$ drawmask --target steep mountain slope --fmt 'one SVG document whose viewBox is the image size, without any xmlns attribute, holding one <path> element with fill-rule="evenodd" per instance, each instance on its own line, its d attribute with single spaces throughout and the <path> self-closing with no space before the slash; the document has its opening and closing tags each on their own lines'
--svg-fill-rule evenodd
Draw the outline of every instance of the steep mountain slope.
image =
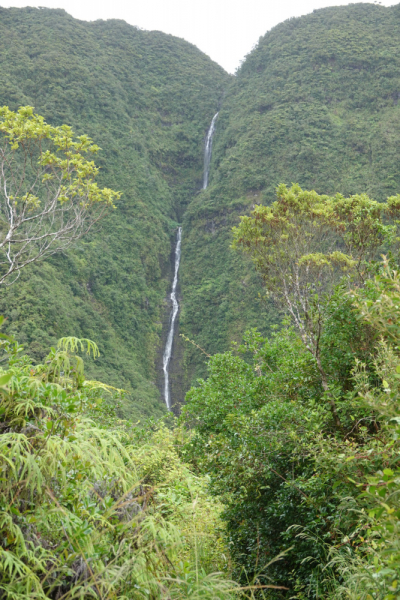
<svg viewBox="0 0 400 600">
<path fill-rule="evenodd" d="M 61 10 L 0 8 L 0 103 L 14 109 L 21 105 L 31 105 L 52 124 L 70 123 L 77 133 L 88 133 L 102 149 L 96 161 L 102 168 L 99 183 L 123 192 L 122 199 L 97 230 L 83 240 L 68 255 L 58 256 L 23 273 L 18 283 L 1 293 L 0 312 L 8 318 L 8 328 L 39 360 L 59 336 L 75 335 L 94 339 L 100 347 L 101 358 L 90 366 L 92 376 L 127 389 L 131 415 L 156 414 L 164 409 L 155 382 L 155 362 L 166 304 L 165 297 L 170 281 L 170 255 L 177 224 L 188 201 L 202 186 L 202 142 L 211 118 L 220 102 L 229 76 L 195 47 L 184 41 L 162 33 L 142 31 L 117 20 L 86 23 L 74 19 Z"/>
<path fill-rule="evenodd" d="M 400 190 L 400 5 L 388 8 L 366 4 L 318 10 L 307 16 L 286 21 L 266 34 L 246 59 L 228 90 L 218 118 L 214 143 L 209 187 L 192 201 L 184 216 L 181 279 L 184 300 L 180 323 L 181 331 L 196 340 L 209 354 L 226 349 L 230 341 L 240 337 L 245 327 L 257 326 L 266 331 L 277 318 L 277 308 L 257 299 L 261 284 L 248 261 L 230 251 L 231 227 L 256 203 L 271 203 L 277 183 L 297 182 L 305 189 L 314 189 L 320 193 L 353 193 L 365 191 L 378 201 Z M 197 374 L 203 373 L 203 362 L 194 348 L 185 346 L 182 360 L 187 384 Z"/>
</svg>

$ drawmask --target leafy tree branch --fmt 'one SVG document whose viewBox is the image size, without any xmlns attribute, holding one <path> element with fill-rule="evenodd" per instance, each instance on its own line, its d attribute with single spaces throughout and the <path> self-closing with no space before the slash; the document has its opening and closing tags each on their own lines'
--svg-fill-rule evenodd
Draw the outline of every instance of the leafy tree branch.
<svg viewBox="0 0 400 600">
<path fill-rule="evenodd" d="M 240 226 L 234 229 L 234 248 L 240 248 L 251 256 L 256 268 L 262 274 L 267 290 L 288 313 L 305 346 L 315 359 L 336 427 L 340 428 L 341 424 L 328 376 L 322 364 L 321 355 L 321 336 L 323 331 L 326 306 L 335 288 L 342 279 L 362 286 L 368 274 L 368 261 L 374 259 L 380 246 L 394 241 L 398 227 L 392 219 L 398 215 L 400 204 L 400 196 L 391 197 L 384 203 L 374 202 L 365 193 L 347 198 L 339 194 L 333 197 L 320 195 L 313 191 L 303 191 L 298 184 L 288 189 L 283 183 L 277 189 L 277 200 L 270 206 L 257 205 L 250 216 L 242 216 Z"/>
<path fill-rule="evenodd" d="M 46 123 L 43 117 L 34 113 L 33 108 L 28 106 L 13 112 L 7 106 L 0 109 L 0 284 L 11 284 L 19 275 L 21 270 L 29 264 L 66 249 L 91 228 L 120 197 L 120 193 L 107 188 L 100 189 L 95 181 L 99 170 L 88 156 L 95 155 L 99 149 L 86 134 L 75 138 L 72 129 L 66 125 L 54 127 Z"/>
</svg>

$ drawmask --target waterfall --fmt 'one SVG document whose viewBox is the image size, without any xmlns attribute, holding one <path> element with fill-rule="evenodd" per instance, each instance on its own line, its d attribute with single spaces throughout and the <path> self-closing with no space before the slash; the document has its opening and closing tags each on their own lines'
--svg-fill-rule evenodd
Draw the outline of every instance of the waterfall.
<svg viewBox="0 0 400 600">
<path fill-rule="evenodd" d="M 174 335 L 175 322 L 179 309 L 179 305 L 176 296 L 176 291 L 178 280 L 178 275 L 181 253 L 181 246 L 182 228 L 178 227 L 177 240 L 175 251 L 175 261 L 174 276 L 170 298 L 172 302 L 172 310 L 170 322 L 170 327 L 164 352 L 163 359 L 164 383 L 164 396 L 166 405 L 169 411 L 171 408 L 171 402 L 169 380 L 169 365 L 171 357 Z"/>
<path fill-rule="evenodd" d="M 179 309 L 179 305 L 176 296 L 176 291 L 178 280 L 178 275 L 181 253 L 181 249 L 182 227 L 178 227 L 177 240 L 175 251 L 175 256 L 174 277 L 170 296 L 172 303 L 172 309 L 170 321 L 170 327 L 164 352 L 163 359 L 164 383 L 164 396 L 166 405 L 169 411 L 171 408 L 171 400 L 169 380 L 169 366 L 171 358 L 174 335 L 175 323 Z M 212 146 L 212 142 L 218 113 L 216 113 L 213 118 L 206 137 L 204 152 L 204 170 L 203 189 L 206 189 L 208 185 L 209 170 L 211 158 Z"/>
<path fill-rule="evenodd" d="M 203 190 L 207 188 L 208 184 L 209 171 L 211 159 L 212 147 L 213 136 L 215 131 L 216 121 L 219 113 L 217 112 L 214 116 L 207 134 L 204 151 L 204 169 L 203 186 Z"/>
</svg>

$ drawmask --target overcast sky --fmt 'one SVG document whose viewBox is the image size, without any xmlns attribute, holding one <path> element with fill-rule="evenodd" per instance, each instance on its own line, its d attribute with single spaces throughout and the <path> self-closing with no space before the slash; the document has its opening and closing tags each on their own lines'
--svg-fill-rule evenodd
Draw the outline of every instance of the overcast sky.
<svg viewBox="0 0 400 600">
<path fill-rule="evenodd" d="M 239 65 L 241 61 L 257 42 L 259 37 L 274 26 L 291 17 L 304 15 L 316 9 L 329 6 L 350 4 L 344 0 L 41 0 L 37 3 L 26 0 L 10 2 L 0 1 L 0 5 L 4 7 L 44 6 L 51 8 L 63 8 L 76 19 L 89 20 L 117 18 L 144 29 L 151 30 L 160 30 L 183 38 L 197 46 L 232 74 Z M 400 0 L 380 0 L 382 5 L 387 6 L 398 4 Z"/>
</svg>

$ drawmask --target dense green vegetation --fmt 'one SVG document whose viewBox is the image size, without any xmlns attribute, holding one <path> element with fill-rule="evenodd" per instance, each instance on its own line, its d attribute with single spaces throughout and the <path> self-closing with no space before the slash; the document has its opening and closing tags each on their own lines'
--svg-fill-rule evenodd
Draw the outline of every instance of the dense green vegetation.
<svg viewBox="0 0 400 600">
<path fill-rule="evenodd" d="M 67 125 L 52 127 L 39 115 L 35 114 L 32 107 L 22 107 L 15 111 L 3 106 L 0 110 L 0 129 L 1 133 L 0 168 L 2 179 L 0 202 L 0 228 L 1 232 L 0 249 L 0 286 L 11 285 L 17 281 L 22 270 L 28 266 L 56 253 L 63 252 L 90 230 L 120 198 L 121 194 L 108 188 L 100 189 L 96 182 L 99 170 L 92 159 L 99 149 L 88 136 L 82 135 L 76 138 L 72 129 Z"/>
<path fill-rule="evenodd" d="M 227 349 L 232 339 L 239 341 L 246 327 L 256 326 L 265 334 L 277 320 L 275 309 L 259 300 L 260 282 L 248 262 L 230 251 L 231 227 L 255 204 L 269 204 L 274 200 L 276 185 L 298 183 L 304 189 L 313 189 L 320 193 L 333 194 L 339 191 L 345 195 L 365 192 L 379 202 L 400 190 L 399 152 L 400 145 L 400 5 L 386 8 L 369 4 L 354 4 L 349 6 L 322 9 L 300 18 L 291 19 L 277 26 L 260 39 L 256 47 L 246 58 L 228 89 L 220 111 L 214 140 L 209 187 L 192 201 L 185 214 L 181 279 L 184 301 L 180 323 L 182 332 L 195 339 L 209 354 Z M 194 372 L 204 375 L 203 363 L 191 346 L 186 346 L 184 361 L 189 382 Z"/>
<path fill-rule="evenodd" d="M 257 206 L 235 231 L 235 245 L 249 252 L 271 295 L 285 306 L 288 315 L 281 329 L 264 339 L 255 328 L 246 333 L 243 344 L 234 346 L 231 352 L 213 355 L 208 364 L 208 377 L 190 390 L 180 420 L 194 432 L 184 448 L 184 455 L 200 473 L 211 476 L 211 492 L 222 500 L 235 577 L 244 583 L 249 577 L 264 584 L 270 581 L 289 589 L 289 593 L 275 592 L 271 597 L 371 600 L 392 600 L 399 597 L 399 437 L 399 324 L 400 284 L 398 271 L 394 270 L 398 222 L 389 219 L 397 216 L 400 195 L 392 196 L 386 204 L 372 201 L 365 195 L 328 197 L 282 185 L 278 187 L 278 200 L 269 207 Z M 371 258 L 391 240 L 391 258 L 378 263 Z"/>
<path fill-rule="evenodd" d="M 33 365 L 17 342 L 2 335 L 2 360 L 7 359 L 7 372 L 0 374 L 1 426 L 0 457 L 2 480 L 0 491 L 0 597 L 14 600 L 76 598 L 130 599 L 151 598 L 231 598 L 238 586 L 220 574 L 229 567 L 222 537 L 223 526 L 219 516 L 222 506 L 207 493 L 207 479 L 195 475 L 180 459 L 174 446 L 174 435 L 162 424 L 144 431 L 117 417 L 116 412 L 121 402 L 119 391 L 96 381 L 86 381 L 81 353 L 98 355 L 97 346 L 89 340 L 65 337 L 50 352 L 43 364 Z"/>
<path fill-rule="evenodd" d="M 96 161 L 102 168 L 100 183 L 123 192 L 117 209 L 93 236 L 84 239 L 74 250 L 24 274 L 19 286 L 2 294 L 1 311 L 8 319 L 7 326 L 39 361 L 56 338 L 70 333 L 97 339 L 103 350 L 97 365 L 87 365 L 94 375 L 129 389 L 132 414 L 156 414 L 160 409 L 156 367 L 161 338 L 165 333 L 165 296 L 170 280 L 170 251 L 177 223 L 183 220 L 183 252 L 181 266 L 182 305 L 180 330 L 210 353 L 226 350 L 233 338 L 238 342 L 247 327 L 256 326 L 265 334 L 280 320 L 276 308 L 259 296 L 260 279 L 246 260 L 230 251 L 231 228 L 254 203 L 271 203 L 277 183 L 298 182 L 302 187 L 331 194 L 338 190 L 347 195 L 362 190 L 378 201 L 395 192 L 400 184 L 398 165 L 399 139 L 399 9 L 360 4 L 317 11 L 300 19 L 290 19 L 265 35 L 232 79 L 190 44 L 160 33 L 140 31 L 120 21 L 85 23 L 76 21 L 62 11 L 1 9 L 0 75 L 1 79 L 0 103 L 13 107 L 30 104 L 52 124 L 70 123 L 78 133 L 86 132 L 102 149 Z M 174 396 L 182 402 L 185 392 L 198 374 L 204 375 L 204 363 L 193 347 L 176 339 L 172 379 Z M 202 174 L 202 139 L 222 101 L 214 140 L 209 189 L 200 193 Z"/>
<path fill-rule="evenodd" d="M 0 105 L 7 105 L 13 110 L 22 105 L 30 105 L 52 125 L 68 124 L 79 134 L 88 134 L 101 149 L 95 161 L 101 168 L 98 184 L 123 192 L 116 208 L 89 237 L 85 237 L 73 251 L 57 256 L 22 274 L 17 286 L 1 291 L 0 312 L 7 317 L 7 329 L 40 361 L 57 338 L 72 335 L 96 339 L 102 351 L 98 361 L 87 364 L 91 375 L 129 390 L 127 405 L 132 415 L 161 414 L 163 407 L 156 385 L 155 364 L 164 314 L 164 300 L 170 281 L 170 252 L 176 228 L 186 204 L 201 186 L 203 165 L 202 140 L 220 101 L 228 77 L 221 68 L 187 42 L 159 32 L 145 32 L 119 21 L 83 23 L 74 19 L 61 10 L 0 8 Z"/>
<path fill-rule="evenodd" d="M 98 359 L 98 346 L 89 339 L 63 337 L 40 364 L 35 364 L 14 339 L 1 334 L 0 413 L 0 463 L 2 474 L 0 489 L 0 588 L 4 598 L 66 599 L 99 597 L 104 599 L 235 598 L 354 600 L 395 600 L 400 597 L 399 508 L 400 373 L 399 350 L 400 277 L 394 266 L 397 260 L 399 194 L 380 204 L 365 196 L 332 197 L 280 185 L 277 200 L 271 207 L 257 207 L 235 231 L 236 246 L 246 248 L 276 300 L 282 292 L 278 284 L 286 271 L 288 306 L 299 304 L 267 339 L 252 329 L 228 352 L 210 357 L 207 377 L 190 390 L 178 424 L 174 419 L 137 424 L 118 418 L 124 391 L 85 377 L 83 354 Z M 311 232 L 322 227 L 325 233 L 318 252 L 309 253 L 316 241 Z M 292 232 L 292 246 L 300 251 L 294 266 L 287 248 L 288 230 Z M 371 255 L 386 246 L 391 256 L 381 261 L 371 261 Z M 330 230 L 340 240 L 341 252 L 326 242 Z M 300 281 L 302 296 L 289 287 L 290 278 Z"/>
<path fill-rule="evenodd" d="M 268 600 L 400 600 L 400 293 L 399 254 L 400 170 L 400 5 L 390 8 L 359 4 L 323 10 L 279 25 L 261 39 L 233 79 L 187 42 L 156 32 L 143 32 L 120 21 L 81 23 L 60 10 L 0 8 L 0 104 L 2 117 L 17 122 L 21 142 L 48 144 L 61 140 L 53 155 L 36 151 L 23 176 L 40 171 L 39 181 L 53 191 L 50 171 L 61 165 L 61 207 L 87 196 L 116 203 L 99 225 L 72 248 L 22 269 L 19 280 L 0 291 L 0 516 L 0 600 L 47 599 L 158 600 L 261 598 Z M 156 384 L 171 273 L 171 251 L 178 223 L 183 223 L 180 337 L 175 340 L 171 397 L 179 400 L 190 387 L 179 418 L 165 413 Z M 204 136 L 217 109 L 219 113 L 208 188 L 201 191 Z M 27 187 L 7 202 L 26 217 L 40 212 L 45 195 Z M 99 170 L 82 155 L 94 149 Z M 12 113 L 20 105 L 33 107 L 50 125 L 27 109 Z M 13 161 L 23 157 L 22 148 L 10 146 Z M 4 237 L 6 221 L 2 212 L 0 230 Z M 1 134 L 11 131 L 0 122 Z M 91 188 L 95 175 L 100 188 Z"/>
</svg>

